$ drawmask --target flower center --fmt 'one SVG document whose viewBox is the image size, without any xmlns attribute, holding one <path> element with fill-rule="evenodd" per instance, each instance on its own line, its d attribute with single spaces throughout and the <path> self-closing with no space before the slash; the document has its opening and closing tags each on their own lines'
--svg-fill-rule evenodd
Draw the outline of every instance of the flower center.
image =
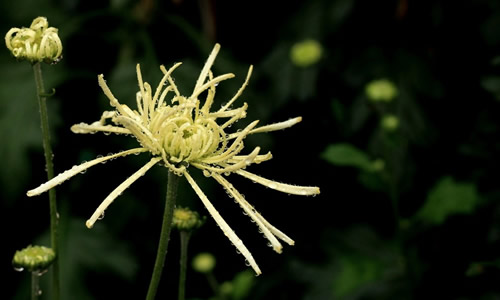
<svg viewBox="0 0 500 300">
<path fill-rule="evenodd" d="M 162 128 L 158 132 L 156 137 L 167 155 L 167 159 L 172 163 L 196 161 L 211 155 L 218 151 L 220 143 L 224 149 L 225 145 L 225 135 L 223 131 L 214 120 L 208 118 L 200 117 L 194 120 L 188 117 L 175 117 L 163 124 Z"/>
</svg>

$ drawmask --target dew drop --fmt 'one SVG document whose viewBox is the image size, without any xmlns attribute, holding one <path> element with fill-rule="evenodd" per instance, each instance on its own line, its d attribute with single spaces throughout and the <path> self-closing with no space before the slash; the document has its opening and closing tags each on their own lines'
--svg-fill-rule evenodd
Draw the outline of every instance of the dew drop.
<svg viewBox="0 0 500 300">
<path fill-rule="evenodd" d="M 246 266 L 250 266 L 252 264 L 247 260 L 245 258 L 245 264 Z"/>
<path fill-rule="evenodd" d="M 102 220 L 104 217 L 105 215 L 104 211 L 98 218 L 98 220 Z"/>
<path fill-rule="evenodd" d="M 20 272 L 24 271 L 24 268 L 22 267 L 14 267 L 14 270 L 18 272 Z"/>
</svg>

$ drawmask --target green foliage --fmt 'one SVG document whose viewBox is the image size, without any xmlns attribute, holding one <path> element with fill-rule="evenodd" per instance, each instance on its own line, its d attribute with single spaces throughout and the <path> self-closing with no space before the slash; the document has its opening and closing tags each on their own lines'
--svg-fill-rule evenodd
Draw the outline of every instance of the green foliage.
<svg viewBox="0 0 500 300">
<path fill-rule="evenodd" d="M 378 280 L 383 273 L 385 265 L 379 261 L 367 257 L 357 256 L 351 256 L 339 257 L 340 271 L 339 275 L 335 279 L 333 285 L 334 296 L 342 298 L 355 291 L 360 289 L 364 285 Z"/>
<path fill-rule="evenodd" d="M 449 216 L 457 214 L 468 214 L 472 213 L 479 203 L 479 196 L 476 190 L 476 186 L 471 183 L 461 183 L 457 182 L 451 177 L 447 176 L 440 179 L 435 185 L 429 193 L 425 203 L 416 215 L 417 218 L 425 222 L 436 225 L 442 224 Z"/>
<path fill-rule="evenodd" d="M 255 282 L 255 276 L 252 271 L 249 270 L 238 273 L 233 279 L 232 282 L 232 292 L 231 292 L 233 300 L 237 300 L 248 299 L 247 296 L 249 295 L 252 288 Z"/>
<path fill-rule="evenodd" d="M 344 143 L 338 144 L 331 144 L 322 152 L 321 157 L 330 163 L 335 165 L 342 166 L 347 166 L 356 167 L 363 170 L 368 171 L 374 170 L 374 164 L 367 154 L 361 150 L 350 144 Z"/>
</svg>

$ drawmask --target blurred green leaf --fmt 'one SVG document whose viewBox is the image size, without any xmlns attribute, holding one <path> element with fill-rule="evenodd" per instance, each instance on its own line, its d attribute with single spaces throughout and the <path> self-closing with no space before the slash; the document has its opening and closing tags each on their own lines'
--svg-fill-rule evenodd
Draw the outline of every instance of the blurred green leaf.
<svg viewBox="0 0 500 300">
<path fill-rule="evenodd" d="M 426 222 L 438 225 L 443 223 L 449 215 L 460 214 L 467 214 L 473 212 L 478 203 L 479 197 L 476 190 L 476 186 L 471 183 L 459 183 L 450 177 L 443 177 L 433 188 L 430 192 L 425 203 L 416 216 L 418 218 Z"/>
<path fill-rule="evenodd" d="M 497 99 L 500 99 L 500 77 L 498 76 L 488 76 L 490 77 L 486 77 L 481 80 L 481 86 L 489 92 L 495 95 Z"/>
<path fill-rule="evenodd" d="M 383 275 L 385 266 L 382 262 L 372 258 L 364 256 L 345 256 L 340 258 L 341 270 L 338 276 L 335 278 L 333 286 L 334 295 L 337 297 L 343 297 L 357 290 L 362 286 L 379 279 Z"/>
<path fill-rule="evenodd" d="M 368 171 L 373 169 L 373 165 L 369 157 L 366 153 L 361 150 L 350 144 L 344 143 L 339 144 L 331 144 L 325 149 L 321 155 L 322 158 L 335 165 L 356 167 Z"/>
<path fill-rule="evenodd" d="M 239 300 L 244 299 L 248 296 L 251 289 L 253 285 L 255 280 L 255 276 L 252 271 L 248 270 L 241 272 L 236 275 L 232 282 L 232 298 L 235 300 Z"/>
<path fill-rule="evenodd" d="M 30 149 L 42 149 L 42 142 L 37 99 L 32 68 L 29 63 L 16 62 L 14 58 L 8 57 L 9 61 L 2 61 L 5 71 L 0 73 L 0 135 L 4 142 L 0 148 L 0 155 L 3 167 L 0 171 L 0 185 L 8 196 L 8 200 L 20 190 L 29 178 L 31 171 L 30 161 L 26 158 Z M 48 103 L 49 116 L 52 133 L 58 121 L 57 102 L 53 96 Z M 55 85 L 53 78 L 46 78 L 45 85 L 48 90 Z M 52 142 L 56 141 L 57 137 L 53 137 Z M 48 69 L 43 67 L 44 73 Z"/>
<path fill-rule="evenodd" d="M 63 218 L 61 220 L 63 230 L 60 233 L 61 241 L 61 276 L 63 284 L 61 288 L 61 299 L 85 300 L 96 299 L 92 294 L 92 288 L 82 277 L 90 271 L 93 272 L 94 276 L 97 280 L 117 276 L 122 278 L 123 282 L 131 282 L 134 278 L 138 267 L 136 259 L 132 254 L 127 245 L 127 241 L 121 240 L 116 237 L 108 230 L 104 224 L 100 224 L 91 230 L 85 227 L 85 220 L 76 218 L 67 219 Z M 37 244 L 50 244 L 49 232 L 47 231 L 34 242 Z M 40 287 L 50 295 L 50 276 L 44 277 Z"/>
</svg>

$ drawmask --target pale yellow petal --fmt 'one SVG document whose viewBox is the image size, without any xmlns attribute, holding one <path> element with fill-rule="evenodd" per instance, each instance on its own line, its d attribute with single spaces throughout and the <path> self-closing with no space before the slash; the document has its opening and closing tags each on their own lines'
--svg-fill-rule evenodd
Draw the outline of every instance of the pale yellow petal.
<svg viewBox="0 0 500 300">
<path fill-rule="evenodd" d="M 253 70 L 253 66 L 251 65 L 249 68 L 245 81 L 243 84 L 237 92 L 230 101 L 227 102 L 219 111 L 219 112 L 227 110 L 233 103 L 235 100 L 239 98 L 239 97 L 243 92 L 248 84 L 250 78 Z"/>
<path fill-rule="evenodd" d="M 249 165 L 253 163 L 258 154 L 260 150 L 260 147 L 256 147 L 250 154 L 246 156 L 246 158 L 235 163 L 231 165 L 229 164 L 223 164 L 224 168 L 211 167 L 211 166 L 198 163 L 192 163 L 192 165 L 200 169 L 206 170 L 217 173 L 222 174 L 222 173 L 233 172 L 240 169 L 244 168 Z"/>
<path fill-rule="evenodd" d="M 82 123 L 76 124 L 71 127 L 71 131 L 74 133 L 81 134 L 93 133 L 98 132 L 110 133 L 123 134 L 131 134 L 131 131 L 125 128 L 109 125 L 102 125 L 98 122 L 97 122 L 90 124 Z"/>
<path fill-rule="evenodd" d="M 42 184 L 38 187 L 27 192 L 27 196 L 35 196 L 47 191 L 52 188 L 62 183 L 68 179 L 78 174 L 83 172 L 89 168 L 97 164 L 119 157 L 143 152 L 148 150 L 144 148 L 136 148 L 129 150 L 123 151 L 118 153 L 102 157 L 97 158 L 93 160 L 83 163 L 77 166 L 73 166 L 72 168 L 61 173 L 52 179 L 47 182 Z"/>
<path fill-rule="evenodd" d="M 86 221 L 86 225 L 88 228 L 92 228 L 95 222 L 102 216 L 103 216 L 104 212 L 107 208 L 118 196 L 122 194 L 125 189 L 126 189 L 138 179 L 142 176 L 152 167 L 162 159 L 159 157 L 153 157 L 147 164 L 142 167 L 132 175 L 123 182 L 108 195 L 98 207 L 92 216 Z"/>
<path fill-rule="evenodd" d="M 218 174 L 213 174 L 213 178 L 221 184 L 230 194 L 238 203 L 244 211 L 258 226 L 266 238 L 268 239 L 272 246 L 274 251 L 278 253 L 282 253 L 282 246 L 280 243 L 268 228 L 265 223 L 262 222 L 262 217 L 255 210 L 234 187 L 232 184 L 231 184 L 222 176 Z"/>
<path fill-rule="evenodd" d="M 254 270 L 257 275 L 261 274 L 261 270 L 256 263 L 253 257 L 249 251 L 238 236 L 234 232 L 220 215 L 219 213 L 212 204 L 187 171 L 184 171 L 184 175 L 192 187 L 195 192 L 201 200 L 215 221 L 219 226 L 223 232 L 238 250 L 245 258 L 247 262 Z"/>
<path fill-rule="evenodd" d="M 272 189 L 290 194 L 301 195 L 305 196 L 308 195 L 315 195 L 320 193 L 320 189 L 318 187 L 306 186 L 299 186 L 281 183 L 261 177 L 255 174 L 242 170 L 238 170 L 234 173 L 236 173 L 253 181 L 260 184 Z"/>
<path fill-rule="evenodd" d="M 302 121 L 302 117 L 296 117 L 285 121 L 271 124 L 255 128 L 248 133 L 249 135 L 252 134 L 266 132 L 275 131 L 285 129 L 290 127 Z M 228 139 L 236 138 L 238 135 L 237 133 L 233 133 L 228 136 Z"/>
<path fill-rule="evenodd" d="M 201 72 L 200 73 L 199 77 L 193 90 L 193 94 L 202 86 L 205 80 L 208 75 L 209 71 L 211 68 L 220 49 L 220 44 L 216 43 L 204 66 Z"/>
</svg>

